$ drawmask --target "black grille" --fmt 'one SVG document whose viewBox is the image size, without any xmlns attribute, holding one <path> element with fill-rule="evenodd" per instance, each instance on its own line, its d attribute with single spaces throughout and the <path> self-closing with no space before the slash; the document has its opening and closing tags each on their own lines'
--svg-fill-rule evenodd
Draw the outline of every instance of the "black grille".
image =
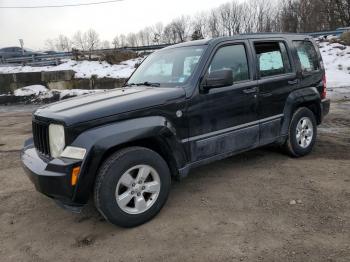
<svg viewBox="0 0 350 262">
<path fill-rule="evenodd" d="M 32 123 L 32 127 L 34 143 L 35 147 L 39 153 L 48 156 L 50 155 L 49 140 L 48 124 L 41 123 L 33 121 Z"/>
</svg>

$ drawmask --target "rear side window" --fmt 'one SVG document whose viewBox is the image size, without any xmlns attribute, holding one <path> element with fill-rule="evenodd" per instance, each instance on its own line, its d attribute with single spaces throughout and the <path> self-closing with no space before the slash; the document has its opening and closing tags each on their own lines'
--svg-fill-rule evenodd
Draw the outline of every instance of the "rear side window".
<svg viewBox="0 0 350 262">
<path fill-rule="evenodd" d="M 225 46 L 220 48 L 216 53 L 209 67 L 208 71 L 210 72 L 225 69 L 231 69 L 233 73 L 233 78 L 235 83 L 236 82 L 250 79 L 249 73 L 247 57 L 245 48 L 243 44 L 235 44 L 237 45 Z"/>
<path fill-rule="evenodd" d="M 302 71 L 309 71 L 307 72 L 315 71 L 320 69 L 319 59 L 317 53 L 313 44 L 309 41 L 293 41 L 293 43 L 296 49 L 298 57 L 299 60 L 301 65 Z"/>
<path fill-rule="evenodd" d="M 261 77 L 265 77 L 278 75 L 287 73 L 291 72 L 291 67 L 286 47 L 283 42 L 255 42 L 254 45 L 257 57 L 259 72 Z"/>
</svg>

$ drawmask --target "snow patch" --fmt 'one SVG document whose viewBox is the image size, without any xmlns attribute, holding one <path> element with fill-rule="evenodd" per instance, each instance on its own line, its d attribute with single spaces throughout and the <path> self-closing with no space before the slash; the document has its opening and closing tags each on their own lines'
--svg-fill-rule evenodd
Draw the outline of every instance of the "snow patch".
<svg viewBox="0 0 350 262">
<path fill-rule="evenodd" d="M 331 88 L 350 87 L 350 47 L 342 45 L 338 43 L 321 42 L 319 44 L 320 50 L 323 60 L 326 71 L 327 82 L 327 86 Z"/>
<path fill-rule="evenodd" d="M 73 89 L 59 90 L 55 89 L 51 90 L 47 89 L 45 86 L 39 85 L 30 85 L 32 86 L 28 86 L 15 90 L 14 92 L 14 96 L 18 96 L 25 97 L 25 96 L 33 98 L 35 101 L 40 100 L 38 101 L 52 98 L 56 95 L 60 96 L 59 97 L 59 100 L 71 97 L 79 96 L 89 94 L 104 92 L 105 90 L 101 89 L 95 90 Z"/>
<path fill-rule="evenodd" d="M 69 59 L 63 60 L 64 62 L 62 64 L 55 66 L 33 67 L 29 66 L 0 66 L 0 73 L 5 74 L 11 73 L 32 72 L 52 71 L 71 70 L 75 71 L 75 78 L 91 78 L 92 75 L 96 75 L 98 79 L 106 77 L 111 78 L 128 78 L 132 74 L 135 69 L 135 65 L 141 62 L 144 58 L 140 57 L 138 58 L 132 59 L 121 62 L 120 64 L 112 65 L 104 61 L 77 61 Z"/>
<path fill-rule="evenodd" d="M 15 90 L 14 93 L 15 96 L 29 96 L 33 95 L 37 96 L 41 93 L 45 93 L 49 90 L 44 86 L 40 85 L 31 85 L 29 86 L 28 86 Z"/>
</svg>

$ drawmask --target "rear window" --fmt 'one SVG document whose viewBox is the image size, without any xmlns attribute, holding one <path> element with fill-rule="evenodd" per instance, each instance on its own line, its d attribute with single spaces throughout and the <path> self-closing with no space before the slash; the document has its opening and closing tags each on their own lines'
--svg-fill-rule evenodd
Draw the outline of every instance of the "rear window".
<svg viewBox="0 0 350 262">
<path fill-rule="evenodd" d="M 320 69 L 320 65 L 318 56 L 314 46 L 310 41 L 293 41 L 294 46 L 295 46 L 302 70 L 303 71 L 312 72 L 310 71 L 315 71 Z"/>
<path fill-rule="evenodd" d="M 287 51 L 286 47 L 284 43 L 279 41 L 274 42 L 255 42 L 254 45 L 259 65 L 259 72 L 261 77 L 265 77 L 278 75 L 288 73 L 292 71 Z"/>
</svg>

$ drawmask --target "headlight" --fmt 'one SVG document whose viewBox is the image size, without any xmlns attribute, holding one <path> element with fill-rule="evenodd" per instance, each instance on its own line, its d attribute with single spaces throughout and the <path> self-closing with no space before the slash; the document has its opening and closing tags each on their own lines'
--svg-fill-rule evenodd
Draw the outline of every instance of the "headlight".
<svg viewBox="0 0 350 262">
<path fill-rule="evenodd" d="M 50 124 L 49 127 L 49 140 L 50 150 L 51 156 L 55 158 L 59 156 L 62 152 L 65 146 L 65 138 L 64 127 L 61 125 L 54 124 Z"/>
</svg>

